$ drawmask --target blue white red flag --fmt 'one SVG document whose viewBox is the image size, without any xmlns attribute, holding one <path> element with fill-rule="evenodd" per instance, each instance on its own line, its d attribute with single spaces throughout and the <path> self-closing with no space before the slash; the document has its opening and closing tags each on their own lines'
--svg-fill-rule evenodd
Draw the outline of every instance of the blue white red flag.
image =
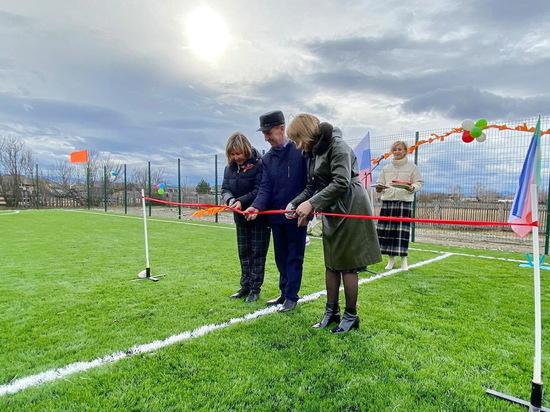
<svg viewBox="0 0 550 412">
<path fill-rule="evenodd" d="M 530 189 L 533 184 L 540 187 L 541 154 L 540 151 L 540 115 L 522 168 L 519 180 L 518 187 L 509 217 L 508 222 L 512 223 L 511 227 L 514 232 L 521 237 L 524 237 L 531 232 L 532 227 L 528 226 L 515 226 L 514 223 L 533 223 L 533 206 L 538 208 L 538 205 L 532 205 Z"/>
<path fill-rule="evenodd" d="M 371 159 L 370 138 L 370 134 L 368 131 L 365 136 L 354 149 L 354 152 L 357 158 L 359 169 L 359 177 L 363 183 L 365 188 L 370 187 L 372 182 L 371 167 Z"/>
</svg>

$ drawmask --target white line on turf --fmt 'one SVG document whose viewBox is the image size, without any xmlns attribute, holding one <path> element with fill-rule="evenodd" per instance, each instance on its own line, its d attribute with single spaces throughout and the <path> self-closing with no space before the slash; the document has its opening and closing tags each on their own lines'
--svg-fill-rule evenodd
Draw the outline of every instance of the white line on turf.
<svg viewBox="0 0 550 412">
<path fill-rule="evenodd" d="M 184 221 L 174 220 L 166 220 L 153 217 L 149 217 L 148 220 L 150 222 L 160 222 L 167 223 L 180 224 L 192 226 L 196 226 L 212 228 L 226 229 L 231 230 L 235 230 L 234 227 L 221 226 L 215 224 L 209 225 L 198 223 L 193 223 Z M 63 209 L 58 209 L 67 212 L 75 212 L 89 214 L 105 216 L 123 218 L 144 220 L 142 216 L 134 215 L 108 214 L 104 212 L 97 212 L 77 210 Z"/>
<path fill-rule="evenodd" d="M 0 216 L 2 216 L 16 214 L 20 213 L 20 211 L 16 210 L 14 211 L 10 211 L 0 212 Z"/>
<path fill-rule="evenodd" d="M 222 323 L 205 325 L 191 331 L 187 331 L 164 339 L 141 345 L 134 346 L 127 350 L 118 352 L 87 362 L 76 362 L 60 368 L 47 371 L 37 374 L 14 380 L 8 384 L 4 385 L 0 385 L 0 397 L 9 394 L 13 394 L 25 389 L 36 386 L 59 379 L 63 379 L 70 375 L 104 365 L 116 362 L 134 355 L 153 352 L 165 347 L 193 338 L 197 338 L 215 330 L 221 329 L 231 325 L 277 312 L 277 307 L 268 307 L 238 318 L 234 318 Z M 368 278 L 362 279 L 358 282 L 361 284 L 374 281 L 404 271 L 403 269 L 398 268 Z M 454 253 L 446 253 L 446 254 L 408 266 L 411 268 L 419 267 L 450 257 Z M 299 302 L 309 302 L 317 299 L 326 294 L 326 290 L 303 296 Z"/>
<path fill-rule="evenodd" d="M 524 263 L 528 262 L 525 260 L 521 260 L 506 258 L 497 257 L 471 254 L 456 252 L 451 252 L 455 255 L 469 257 L 473 257 L 477 258 L 488 259 L 504 261 L 513 262 Z M 413 250 L 425 252 L 439 253 L 442 254 L 447 252 L 425 249 L 409 248 L 409 250 Z"/>
</svg>

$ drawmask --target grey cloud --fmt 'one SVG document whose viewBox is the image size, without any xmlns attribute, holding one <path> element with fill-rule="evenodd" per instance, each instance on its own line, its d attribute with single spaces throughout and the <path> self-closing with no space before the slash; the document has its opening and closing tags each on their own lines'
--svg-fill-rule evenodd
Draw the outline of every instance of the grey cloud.
<svg viewBox="0 0 550 412">
<path fill-rule="evenodd" d="M 471 5 L 476 17 L 479 17 L 479 24 L 485 24 L 488 20 L 492 24 L 497 24 L 509 28 L 511 23 L 521 28 L 521 23 L 525 21 L 532 23 L 541 20 L 546 20 L 550 12 L 550 3 L 546 0 L 530 0 L 526 2 L 514 1 L 487 0 L 489 1 L 473 1 Z"/>
<path fill-rule="evenodd" d="M 22 28 L 26 27 L 30 24 L 30 20 L 21 15 L 15 14 L 0 10 L 0 26 L 4 29 L 11 29 Z"/>
<path fill-rule="evenodd" d="M 413 113 L 436 111 L 445 114 L 453 118 L 485 117 L 502 119 L 532 116 L 544 112 L 550 105 L 550 96 L 522 98 L 516 97 L 503 97 L 471 87 L 457 87 L 449 89 L 438 89 L 407 100 L 402 106 L 404 110 Z"/>
<path fill-rule="evenodd" d="M 77 124 L 84 127 L 93 127 L 98 129 L 119 127 L 123 125 L 128 125 L 129 121 L 123 114 L 103 107 L 96 106 L 65 101 L 56 101 L 44 99 L 39 99 L 21 98 L 5 94 L 0 94 L 0 119 L 6 121 L 17 119 L 20 121 L 41 125 L 73 125 Z"/>
</svg>

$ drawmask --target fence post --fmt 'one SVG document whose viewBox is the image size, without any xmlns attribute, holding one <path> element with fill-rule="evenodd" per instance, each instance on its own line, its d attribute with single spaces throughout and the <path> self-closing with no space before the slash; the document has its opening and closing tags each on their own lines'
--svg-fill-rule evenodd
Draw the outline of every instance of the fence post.
<svg viewBox="0 0 550 412">
<path fill-rule="evenodd" d="M 39 201 L 39 177 L 38 173 L 39 171 L 38 164 L 36 164 L 36 208 L 38 209 L 40 208 Z"/>
<path fill-rule="evenodd" d="M 90 170 L 89 161 L 86 166 L 86 174 L 87 198 L 87 207 L 89 211 L 91 207 L 91 200 L 90 181 Z"/>
<path fill-rule="evenodd" d="M 178 158 L 178 204 L 179 202 L 178 209 L 178 219 L 181 219 L 182 212 L 181 214 L 182 209 L 181 205 L 182 201 L 181 181 L 181 160 L 182 159 Z"/>
<path fill-rule="evenodd" d="M 152 195 L 151 188 L 151 164 L 149 160 L 148 163 L 148 196 L 150 199 Z M 151 210 L 152 202 L 150 201 L 149 200 L 148 205 L 149 216 L 151 216 Z"/>
<path fill-rule="evenodd" d="M 218 156 L 216 153 L 215 158 L 215 183 L 214 181 L 215 189 L 215 201 L 216 207 L 218 204 Z M 215 222 L 218 223 L 218 215 L 216 212 L 215 217 Z"/>
<path fill-rule="evenodd" d="M 107 170 L 105 165 L 104 168 L 104 211 L 107 212 Z"/>
<path fill-rule="evenodd" d="M 127 214 L 127 168 L 125 163 L 124 165 L 124 206 L 125 214 Z"/>
<path fill-rule="evenodd" d="M 416 146 L 418 144 L 419 138 L 419 133 L 417 130 L 415 133 L 415 142 L 416 149 L 414 153 L 414 161 L 415 165 L 418 165 L 418 146 Z M 413 200 L 412 217 L 414 218 L 416 217 L 417 201 L 417 197 L 415 192 L 414 194 Z M 415 240 L 416 225 L 415 222 L 412 222 L 411 227 L 411 241 L 414 242 Z"/>
<path fill-rule="evenodd" d="M 550 177 L 549 175 L 548 192 L 546 209 L 547 213 L 546 217 L 545 238 L 545 249 L 544 254 L 548 256 L 549 250 L 549 234 L 550 214 Z"/>
</svg>

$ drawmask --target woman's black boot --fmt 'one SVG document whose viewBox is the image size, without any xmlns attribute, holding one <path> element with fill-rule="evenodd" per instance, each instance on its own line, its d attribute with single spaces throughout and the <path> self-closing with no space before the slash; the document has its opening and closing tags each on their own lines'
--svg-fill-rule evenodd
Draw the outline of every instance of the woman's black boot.
<svg viewBox="0 0 550 412">
<path fill-rule="evenodd" d="M 356 309 L 352 309 L 346 308 L 343 316 L 339 326 L 331 330 L 331 333 L 338 334 L 348 333 L 351 329 L 358 329 L 360 321 L 359 317 L 356 313 Z"/>
<path fill-rule="evenodd" d="M 324 315 L 320 322 L 311 326 L 314 328 L 323 328 L 327 326 L 332 323 L 340 323 L 340 311 L 339 307 L 337 303 L 326 303 L 326 310 Z"/>
</svg>

